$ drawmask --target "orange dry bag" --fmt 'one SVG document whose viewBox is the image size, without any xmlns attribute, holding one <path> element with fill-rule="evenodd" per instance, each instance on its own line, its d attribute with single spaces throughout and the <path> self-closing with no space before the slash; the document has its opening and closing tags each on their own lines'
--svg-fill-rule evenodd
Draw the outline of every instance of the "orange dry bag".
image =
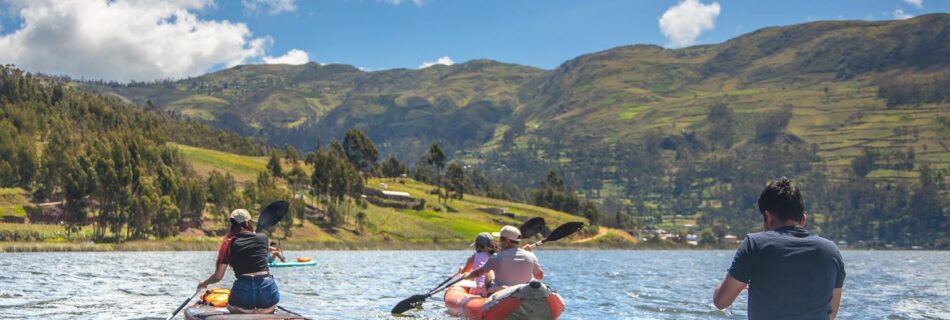
<svg viewBox="0 0 950 320">
<path fill-rule="evenodd" d="M 230 290 L 226 288 L 210 288 L 200 297 L 200 301 L 212 306 L 217 307 L 226 307 L 228 303 L 228 299 L 230 292 Z"/>
<path fill-rule="evenodd" d="M 298 257 L 296 258 L 297 262 L 310 262 L 311 260 L 311 258 L 307 257 Z"/>
</svg>

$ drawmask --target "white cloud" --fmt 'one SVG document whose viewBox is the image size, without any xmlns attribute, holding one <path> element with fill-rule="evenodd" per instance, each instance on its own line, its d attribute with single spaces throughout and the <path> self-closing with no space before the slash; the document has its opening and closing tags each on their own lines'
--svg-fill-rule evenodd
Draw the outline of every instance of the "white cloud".
<svg viewBox="0 0 950 320">
<path fill-rule="evenodd" d="M 292 49 L 282 56 L 277 57 L 265 56 L 262 61 L 266 64 L 283 64 L 298 65 L 308 63 L 310 60 L 309 55 L 305 51 L 298 49 Z"/>
<path fill-rule="evenodd" d="M 684 0 L 666 10 L 659 20 L 659 25 L 661 33 L 670 41 L 670 46 L 675 48 L 688 46 L 694 44 L 696 40 L 702 32 L 712 30 L 715 26 L 715 19 L 720 14 L 721 8 L 717 1 L 707 5 L 702 3 L 697 0 Z"/>
<path fill-rule="evenodd" d="M 903 20 L 907 19 L 915 17 L 914 16 L 914 15 L 904 12 L 900 7 L 893 12 L 894 19 Z"/>
<path fill-rule="evenodd" d="M 296 11 L 297 8 L 294 0 L 241 0 L 246 14 L 257 14 L 265 11 L 267 14 L 274 15 L 284 12 L 291 12 Z"/>
<path fill-rule="evenodd" d="M 0 37 L 0 64 L 12 63 L 30 71 L 118 81 L 176 78 L 198 75 L 218 66 L 229 67 L 260 59 L 273 40 L 269 37 L 254 37 L 245 24 L 226 21 L 202 20 L 195 12 L 215 5 L 209 0 L 171 0 L 161 1 L 139 0 L 45 0 L 29 1 L 23 0 L 10 3 L 10 8 L 23 20 L 17 30 Z"/>
<path fill-rule="evenodd" d="M 435 61 L 433 62 L 423 62 L 419 67 L 419 69 L 422 69 L 430 67 L 436 65 L 446 65 L 448 66 L 453 65 L 456 63 L 448 56 L 442 56 Z"/>
<path fill-rule="evenodd" d="M 917 8 L 922 8 L 924 0 L 904 0 L 904 2 Z"/>
<path fill-rule="evenodd" d="M 399 5 L 404 2 L 410 2 L 406 0 L 377 0 L 379 1 L 387 3 L 393 5 Z M 425 1 L 426 0 L 412 0 L 411 2 L 415 4 L 417 7 L 421 7 Z"/>
</svg>

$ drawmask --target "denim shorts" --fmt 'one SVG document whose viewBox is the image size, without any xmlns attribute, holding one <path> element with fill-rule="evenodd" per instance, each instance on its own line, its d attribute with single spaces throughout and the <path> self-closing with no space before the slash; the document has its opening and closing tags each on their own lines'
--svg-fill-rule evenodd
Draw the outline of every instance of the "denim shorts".
<svg viewBox="0 0 950 320">
<path fill-rule="evenodd" d="M 267 308 L 275 305 L 280 301 L 280 296 L 276 282 L 271 274 L 266 276 L 252 277 L 238 276 L 232 286 L 229 297 L 228 304 L 246 309 L 263 308 Z"/>
</svg>

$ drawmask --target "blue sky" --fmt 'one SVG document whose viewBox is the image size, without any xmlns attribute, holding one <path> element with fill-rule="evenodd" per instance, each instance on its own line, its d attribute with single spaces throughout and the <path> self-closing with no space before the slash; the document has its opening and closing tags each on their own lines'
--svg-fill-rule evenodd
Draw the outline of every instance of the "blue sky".
<svg viewBox="0 0 950 320">
<path fill-rule="evenodd" d="M 887 20 L 937 12 L 950 12 L 950 0 L 799 0 L 795 1 L 743 0 L 652 0 L 648 1 L 484 0 L 477 1 L 447 0 L 295 0 L 246 0 L 240 1 L 178 0 L 161 7 L 152 2 L 145 6 L 132 0 L 87 0 L 41 1 L 9 2 L 0 11 L 0 50 L 65 54 L 71 41 L 40 26 L 51 25 L 79 30 L 73 54 L 90 56 L 72 63 L 87 65 L 99 55 L 109 61 L 109 53 L 127 46 L 155 46 L 159 52 L 130 52 L 126 69 L 139 67 L 139 72 L 108 71 L 109 64 L 80 68 L 43 61 L 28 54 L 0 54 L 0 63 L 13 63 L 40 71 L 86 77 L 131 80 L 188 76 L 243 63 L 315 61 L 321 63 L 346 63 L 369 70 L 397 68 L 415 68 L 444 56 L 442 63 L 455 63 L 484 58 L 551 69 L 579 55 L 631 44 L 652 44 L 673 47 L 720 42 L 763 27 L 838 19 Z M 188 19 L 175 13 L 174 9 L 186 10 L 197 22 L 186 29 L 208 31 L 201 36 L 186 37 L 167 30 L 154 31 L 148 25 L 129 27 L 127 44 L 119 40 L 112 51 L 89 47 L 88 33 L 118 33 L 104 39 L 123 39 L 118 30 L 136 21 L 117 22 L 107 26 L 81 23 L 82 19 L 121 20 L 127 16 L 174 15 L 165 22 L 174 23 Z M 77 21 L 74 27 L 55 19 L 20 13 L 44 5 L 57 8 Z M 662 30 L 660 21 L 665 13 L 682 4 L 685 8 L 681 15 L 670 15 L 667 34 Z M 295 49 L 299 50 L 295 60 L 273 60 Z M 217 43 L 215 39 L 229 39 L 240 37 L 244 42 Z M 192 64 L 176 61 L 180 56 L 195 57 Z M 50 37 L 57 41 L 37 41 L 37 37 Z M 107 17 L 98 16 L 103 10 L 115 13 Z M 82 10 L 98 2 L 98 9 Z M 188 47 L 213 47 L 192 50 Z M 223 24 L 228 28 L 217 28 L 216 24 Z"/>
</svg>

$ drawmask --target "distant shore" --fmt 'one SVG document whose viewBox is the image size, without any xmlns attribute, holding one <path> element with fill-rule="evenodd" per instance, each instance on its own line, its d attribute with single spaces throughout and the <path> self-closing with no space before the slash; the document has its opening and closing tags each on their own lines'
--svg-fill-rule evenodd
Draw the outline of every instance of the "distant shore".
<svg viewBox="0 0 950 320">
<path fill-rule="evenodd" d="M 219 242 L 215 239 L 207 238 L 196 241 L 192 240 L 153 240 L 127 241 L 119 244 L 111 243 L 71 242 L 20 242 L 0 241 L 0 253 L 29 252 L 124 252 L 147 251 L 213 251 L 218 249 Z M 296 251 L 315 250 L 344 251 L 392 250 L 470 250 L 469 243 L 452 242 L 328 242 L 284 241 L 282 245 L 283 249 Z M 552 243 L 544 245 L 541 250 L 697 250 L 735 250 L 735 245 L 696 246 L 674 243 L 598 244 L 576 243 Z M 875 250 L 887 251 L 914 250 L 910 248 L 842 248 L 842 250 L 864 251 Z"/>
<path fill-rule="evenodd" d="M 25 252 L 89 252 L 162 251 L 210 251 L 217 250 L 219 242 L 213 239 L 204 239 L 200 241 L 158 240 L 125 241 L 119 244 L 111 243 L 69 242 L 20 242 L 0 241 L 0 253 Z M 281 243 L 284 250 L 307 250 L 360 251 L 367 250 L 470 250 L 469 243 L 450 242 L 329 242 L 285 241 Z M 542 250 L 718 250 L 734 250 L 736 246 L 695 246 L 671 243 L 608 244 L 600 243 L 593 244 L 581 243 L 552 243 L 545 244 Z"/>
</svg>

